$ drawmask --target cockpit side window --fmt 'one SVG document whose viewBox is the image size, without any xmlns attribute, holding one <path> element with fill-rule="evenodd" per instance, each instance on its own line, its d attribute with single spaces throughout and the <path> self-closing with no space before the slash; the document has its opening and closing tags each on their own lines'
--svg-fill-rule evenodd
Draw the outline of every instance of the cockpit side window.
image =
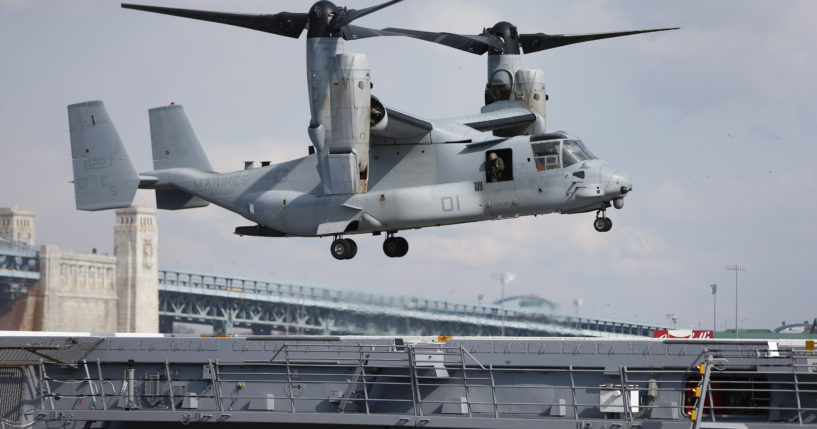
<svg viewBox="0 0 817 429">
<path fill-rule="evenodd" d="M 549 142 L 533 143 L 532 147 L 534 158 L 537 171 L 546 171 L 561 168 L 561 163 L 559 149 L 560 141 L 547 141 Z"/>
<path fill-rule="evenodd" d="M 589 151 L 585 147 L 580 140 L 565 140 L 563 143 L 562 154 L 565 167 L 585 160 L 597 158 Z"/>
</svg>

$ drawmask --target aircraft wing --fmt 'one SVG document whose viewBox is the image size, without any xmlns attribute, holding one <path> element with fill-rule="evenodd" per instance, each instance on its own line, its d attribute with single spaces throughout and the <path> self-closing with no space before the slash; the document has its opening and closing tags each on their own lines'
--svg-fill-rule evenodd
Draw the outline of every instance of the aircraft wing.
<svg viewBox="0 0 817 429">
<path fill-rule="evenodd" d="M 451 118 L 446 121 L 448 121 L 465 125 L 479 131 L 489 131 L 512 128 L 529 125 L 537 120 L 537 116 L 534 111 L 526 107 L 520 103 L 507 102 L 497 102 L 483 108 L 481 113 L 467 116 Z"/>
<path fill-rule="evenodd" d="M 446 120 L 434 120 L 421 118 L 390 107 L 385 107 L 386 118 L 371 128 L 371 145 L 408 144 L 429 144 L 459 142 L 479 142 L 493 137 L 483 133 L 475 128 L 462 123 Z"/>
<path fill-rule="evenodd" d="M 373 134 L 384 137 L 399 138 L 405 138 L 429 133 L 433 129 L 433 125 L 429 122 L 425 120 L 397 110 L 392 108 L 386 107 L 388 117 L 386 127 L 381 131 L 373 131 Z"/>
</svg>

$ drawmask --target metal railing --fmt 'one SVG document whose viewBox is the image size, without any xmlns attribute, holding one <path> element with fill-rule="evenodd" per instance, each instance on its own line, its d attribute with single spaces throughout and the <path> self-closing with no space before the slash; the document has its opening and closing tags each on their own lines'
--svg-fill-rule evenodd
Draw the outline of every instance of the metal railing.
<svg viewBox="0 0 817 429">
<path fill-rule="evenodd" d="M 422 344 L 404 345 L 318 345 L 285 343 L 271 352 L 270 360 L 230 362 L 208 361 L 195 377 L 191 365 L 166 362 L 140 369 L 141 375 L 112 377 L 114 373 L 122 374 L 122 366 L 97 362 L 95 368 L 83 361 L 79 378 L 61 380 L 47 374 L 46 365 L 39 363 L 39 412 L 90 410 L 103 411 L 157 411 L 151 418 L 168 414 L 167 420 L 193 418 L 228 416 L 232 418 L 250 413 L 389 415 L 423 419 L 431 416 L 472 417 L 503 419 L 601 419 L 626 423 L 656 419 L 690 421 L 761 421 L 803 425 L 817 422 L 817 376 L 814 362 L 793 351 L 787 363 L 776 360 L 773 367 L 730 366 L 728 356 L 702 357 L 711 375 L 708 385 L 702 386 L 700 368 L 590 368 L 533 366 L 519 367 L 484 365 L 463 347 Z"/>
</svg>

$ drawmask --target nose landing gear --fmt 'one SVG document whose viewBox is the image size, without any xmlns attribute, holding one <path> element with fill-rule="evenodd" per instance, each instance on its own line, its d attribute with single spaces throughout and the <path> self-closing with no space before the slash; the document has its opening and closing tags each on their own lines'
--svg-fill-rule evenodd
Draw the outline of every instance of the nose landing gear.
<svg viewBox="0 0 817 429">
<path fill-rule="evenodd" d="M 357 251 L 357 245 L 352 239 L 336 237 L 332 243 L 330 247 L 330 251 L 333 257 L 339 260 L 351 259 L 356 255 Z"/>
<path fill-rule="evenodd" d="M 596 215 L 596 218 L 593 223 L 594 229 L 599 232 L 607 232 L 612 229 L 613 223 L 611 219 L 606 216 L 606 210 L 599 210 Z"/>
<path fill-rule="evenodd" d="M 400 237 L 395 237 L 393 233 L 388 233 L 387 237 L 383 244 L 383 250 L 386 256 L 394 258 L 397 257 L 402 257 L 406 255 L 409 247 L 407 242 L 404 238 Z"/>
</svg>

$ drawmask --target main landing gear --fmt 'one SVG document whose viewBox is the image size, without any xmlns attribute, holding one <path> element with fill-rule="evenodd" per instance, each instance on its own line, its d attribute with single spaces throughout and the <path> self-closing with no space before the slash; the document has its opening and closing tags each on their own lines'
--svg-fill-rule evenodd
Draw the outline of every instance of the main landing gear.
<svg viewBox="0 0 817 429">
<path fill-rule="evenodd" d="M 352 259 L 357 254 L 357 244 L 351 239 L 336 236 L 331 244 L 330 249 L 331 254 L 335 259 L 342 260 Z M 401 237 L 396 237 L 392 231 L 391 233 L 387 233 L 387 237 L 383 244 L 383 250 L 386 256 L 393 258 L 402 257 L 407 254 L 409 246 L 407 240 Z"/>
<path fill-rule="evenodd" d="M 596 215 L 596 219 L 594 220 L 593 225 L 596 231 L 601 232 L 607 232 L 612 229 L 613 223 L 611 219 L 606 216 L 606 210 L 599 210 Z"/>
<path fill-rule="evenodd" d="M 407 240 L 401 237 L 395 237 L 393 233 L 388 233 L 387 237 L 383 244 L 383 250 L 386 256 L 394 258 L 397 257 L 402 257 L 406 255 L 408 251 L 409 246 Z"/>
<path fill-rule="evenodd" d="M 332 243 L 330 249 L 331 253 L 333 257 L 339 260 L 352 259 L 356 255 L 357 251 L 357 246 L 355 242 L 351 239 L 345 238 L 336 238 Z"/>
</svg>

